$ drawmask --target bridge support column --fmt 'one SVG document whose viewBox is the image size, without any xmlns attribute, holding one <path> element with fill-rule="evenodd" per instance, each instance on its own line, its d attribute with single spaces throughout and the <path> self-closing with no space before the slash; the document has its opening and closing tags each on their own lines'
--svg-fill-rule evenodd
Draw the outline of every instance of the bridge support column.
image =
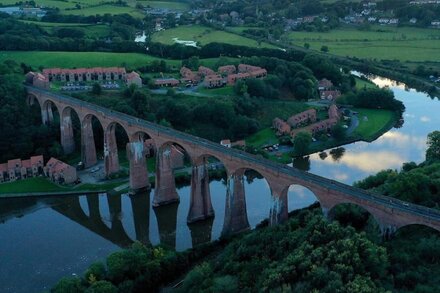
<svg viewBox="0 0 440 293">
<path fill-rule="evenodd" d="M 42 122 L 44 125 L 48 125 L 52 123 L 53 123 L 54 117 L 53 119 L 53 114 L 52 107 L 49 105 L 43 105 L 41 109 L 42 121 Z"/>
<path fill-rule="evenodd" d="M 397 228 L 395 225 L 386 223 L 379 222 L 380 233 L 382 237 L 383 240 L 389 240 L 393 237 L 397 230 Z"/>
<path fill-rule="evenodd" d="M 228 177 L 227 182 L 227 191 L 226 198 L 225 215 L 224 224 L 222 232 L 222 235 L 226 235 L 238 233 L 250 229 L 250 227 L 247 216 L 246 203 L 244 185 L 244 171 L 237 171 L 236 173 Z"/>
<path fill-rule="evenodd" d="M 137 141 L 135 142 L 131 142 L 127 144 L 127 156 L 129 160 L 130 167 L 129 171 L 130 181 L 130 189 L 135 192 L 150 187 L 149 179 L 146 160 L 146 155 L 143 141 Z"/>
<path fill-rule="evenodd" d="M 165 146 L 163 150 L 159 151 L 156 157 L 156 169 L 155 192 L 153 202 L 153 207 L 169 204 L 175 202 L 179 202 L 179 196 L 176 190 L 175 184 L 175 180 L 172 166 L 173 166 L 171 155 L 171 146 L 167 145 L 169 146 Z"/>
<path fill-rule="evenodd" d="M 119 165 L 118 152 L 115 133 L 115 127 L 111 126 L 105 131 L 104 136 L 104 161 L 105 175 L 108 176 L 119 171 L 120 169 Z"/>
<path fill-rule="evenodd" d="M 288 187 L 278 186 L 274 185 L 271 189 L 272 196 L 271 199 L 272 204 L 271 207 L 269 219 L 269 225 L 274 226 L 286 222 L 288 219 Z"/>
<path fill-rule="evenodd" d="M 73 130 L 72 119 L 71 115 L 71 111 L 70 109 L 63 113 L 62 116 L 62 120 L 60 124 L 61 130 L 61 144 L 63 148 L 64 153 L 66 154 L 70 154 L 74 152 L 75 148 L 75 144 Z"/>
<path fill-rule="evenodd" d="M 96 148 L 95 146 L 92 122 L 91 118 L 86 118 L 83 122 L 82 126 L 81 135 L 81 149 L 82 163 L 83 161 L 85 167 L 87 168 L 96 164 L 97 162 Z"/>
<path fill-rule="evenodd" d="M 190 207 L 187 219 L 187 222 L 190 223 L 209 218 L 214 216 L 214 211 L 212 206 L 209 185 L 209 178 L 208 169 L 206 163 L 206 159 L 203 159 L 203 161 L 200 165 L 193 166 L 192 170 L 191 185 L 191 196 Z"/>
</svg>

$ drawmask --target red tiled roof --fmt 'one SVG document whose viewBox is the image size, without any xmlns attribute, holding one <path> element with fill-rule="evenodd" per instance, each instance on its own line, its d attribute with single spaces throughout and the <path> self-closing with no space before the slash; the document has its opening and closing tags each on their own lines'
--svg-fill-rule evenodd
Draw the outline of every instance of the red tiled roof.
<svg viewBox="0 0 440 293">
<path fill-rule="evenodd" d="M 29 168 L 31 168 L 31 163 L 30 159 L 26 160 L 22 160 L 22 167 Z"/>
<path fill-rule="evenodd" d="M 7 164 L 8 164 L 8 169 L 12 169 L 16 168 L 17 164 L 19 166 L 21 166 L 21 159 L 12 159 L 14 160 L 9 160 Z"/>
<path fill-rule="evenodd" d="M 30 161 L 32 166 L 37 165 L 41 162 L 42 165 L 44 163 L 44 159 L 42 155 L 37 155 L 39 156 L 34 156 L 30 158 Z"/>
<path fill-rule="evenodd" d="M 128 79 L 126 80 L 131 80 L 136 78 L 140 78 L 140 76 L 137 72 L 133 71 L 131 73 L 127 74 L 126 78 Z"/>
<path fill-rule="evenodd" d="M 171 84 L 175 85 L 179 84 L 179 81 L 177 79 L 171 78 L 169 79 L 157 79 L 154 81 L 155 85 L 160 85 Z"/>
</svg>

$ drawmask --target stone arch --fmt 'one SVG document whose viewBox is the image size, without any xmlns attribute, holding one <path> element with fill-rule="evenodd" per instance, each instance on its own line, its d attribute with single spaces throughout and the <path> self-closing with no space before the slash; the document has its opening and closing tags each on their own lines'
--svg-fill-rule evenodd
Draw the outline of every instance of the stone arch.
<svg viewBox="0 0 440 293">
<path fill-rule="evenodd" d="M 338 203 L 331 207 L 328 211 L 328 218 L 332 220 L 336 220 L 342 225 L 349 225 L 353 227 L 358 231 L 368 229 L 373 230 L 379 234 L 393 233 L 394 232 L 392 227 L 387 227 L 376 217 L 375 213 L 368 208 L 353 202 L 346 201 Z"/>
<path fill-rule="evenodd" d="M 150 157 L 155 156 L 157 152 L 157 148 L 155 140 L 152 137 L 148 132 L 141 130 L 142 131 L 137 131 L 129 135 L 130 142 L 143 142 L 148 149 L 148 154 Z"/>
<path fill-rule="evenodd" d="M 56 110 L 59 120 L 61 117 L 61 112 L 57 103 L 49 99 L 46 99 L 42 104 L 41 110 L 42 118 L 42 123 L 45 124 L 53 124 L 56 119 L 54 115 L 54 110 Z"/>
<path fill-rule="evenodd" d="M 240 167 L 228 174 L 227 185 L 227 189 L 224 224 L 222 234 L 224 235 L 236 233 L 249 229 L 253 226 L 254 227 L 261 222 L 269 217 L 271 206 L 272 190 L 268 176 L 257 169 L 249 167 Z M 248 213 L 250 216 L 248 219 Z"/>
<path fill-rule="evenodd" d="M 129 141 L 128 131 L 125 129 L 123 125 L 114 121 L 107 125 L 104 131 L 104 161 L 105 175 L 109 176 L 120 171 L 120 157 L 122 154 L 122 161 L 126 162 L 126 154 L 124 153 L 119 154 L 119 149 L 123 148 L 126 149 L 126 146 Z"/>
<path fill-rule="evenodd" d="M 396 235 L 403 234 L 407 231 L 404 230 L 413 229 L 415 228 L 413 227 L 417 227 L 427 231 L 435 231 L 438 235 L 440 238 L 440 227 L 439 227 L 435 225 L 429 225 L 429 223 L 425 224 L 426 223 L 412 223 L 410 224 L 405 224 L 400 226 L 396 228 L 396 232 L 395 230 Z"/>
<path fill-rule="evenodd" d="M 184 166 L 193 166 L 194 162 L 193 158 L 184 146 L 174 141 L 168 141 L 161 144 L 157 149 L 156 162 L 155 191 L 153 201 L 153 207 L 169 204 L 180 201 L 176 188 L 175 170 L 184 168 Z"/>
<path fill-rule="evenodd" d="M 288 186 L 286 191 L 287 197 L 287 208 L 288 212 L 308 207 L 316 203 L 320 203 L 320 199 L 312 189 L 306 186 L 299 183 L 294 183 Z"/>
<path fill-rule="evenodd" d="M 77 111 L 73 108 L 69 106 L 65 106 L 61 111 L 60 116 L 61 144 L 63 148 L 65 154 L 72 154 L 75 150 L 76 146 L 80 144 L 81 130 L 81 121 Z"/>
<path fill-rule="evenodd" d="M 97 150 L 99 153 L 103 152 L 104 138 L 104 129 L 103 124 L 99 118 L 93 114 L 89 113 L 84 115 L 81 123 L 81 151 L 82 161 L 85 167 L 87 168 L 97 164 L 98 160 Z M 98 151 L 96 145 L 99 145 Z M 98 156 L 101 157 L 102 155 Z"/>
<path fill-rule="evenodd" d="M 226 181 L 227 177 L 224 173 L 224 164 L 217 156 L 206 153 L 201 155 L 200 155 L 194 159 L 194 163 L 192 167 L 191 182 L 191 190 L 190 205 L 187 220 L 188 223 L 192 223 L 198 221 L 214 217 L 215 214 L 211 196 L 211 179 L 213 178 Z M 219 202 L 222 200 L 223 196 L 221 197 L 215 197 L 218 210 L 223 208 L 224 204 Z M 226 187 L 224 187 L 223 194 L 224 196 L 226 193 Z M 223 209 L 220 213 L 223 214 Z M 218 180 L 214 184 L 218 183 Z"/>
<path fill-rule="evenodd" d="M 39 99 L 36 95 L 29 93 L 28 92 L 26 99 L 26 104 L 29 106 L 31 106 L 35 104 L 36 102 L 40 107 L 41 109 L 41 103 Z"/>
</svg>

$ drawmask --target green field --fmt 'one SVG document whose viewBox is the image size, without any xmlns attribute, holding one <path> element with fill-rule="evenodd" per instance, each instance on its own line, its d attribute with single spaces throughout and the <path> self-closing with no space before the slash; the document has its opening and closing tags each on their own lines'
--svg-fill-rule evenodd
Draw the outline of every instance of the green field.
<svg viewBox="0 0 440 293">
<path fill-rule="evenodd" d="M 58 186 L 47 179 L 42 177 L 38 177 L 36 178 L 31 178 L 23 180 L 7 183 L 0 184 L 0 194 L 22 193 L 41 192 L 50 192 L 65 191 L 69 189 L 63 188 Z"/>
<path fill-rule="evenodd" d="M 87 37 L 94 38 L 103 38 L 109 36 L 110 27 L 105 24 L 100 24 L 96 25 L 92 24 L 65 23 L 60 23 L 42 22 L 38 21 L 20 20 L 29 24 L 33 24 L 37 25 L 47 32 L 51 34 L 55 33 L 57 29 L 64 28 L 74 28 L 83 31 Z"/>
<path fill-rule="evenodd" d="M 361 89 L 377 88 L 377 86 L 373 83 L 371 81 L 362 79 L 357 77 L 355 77 L 356 83 L 356 89 L 360 90 Z"/>
<path fill-rule="evenodd" d="M 146 7 L 159 8 L 165 8 L 182 11 L 185 11 L 189 9 L 189 5 L 187 3 L 172 1 L 136 1 L 137 3 L 141 4 Z"/>
<path fill-rule="evenodd" d="M 92 52 L 57 52 L 35 51 L 23 52 L 25 51 L 0 51 L 0 62 L 7 60 L 14 60 L 19 63 L 24 63 L 30 65 L 35 69 L 37 69 L 41 66 L 46 68 L 53 67 L 67 68 L 84 67 L 99 67 L 124 66 L 128 68 L 136 68 L 146 64 L 154 60 L 160 60 L 162 59 L 138 53 L 114 53 Z M 166 60 L 169 65 L 176 66 L 180 66 L 181 62 L 177 60 Z"/>
<path fill-rule="evenodd" d="M 306 43 L 310 43 L 311 49 L 319 50 L 324 45 L 329 46 L 329 53 L 344 56 L 353 56 L 361 58 L 369 58 L 383 60 L 388 60 L 397 59 L 401 61 L 440 61 L 440 30 L 403 27 L 372 26 L 371 31 L 361 31 L 354 28 L 342 28 L 326 32 L 290 32 L 287 37 L 292 44 L 302 46 Z"/>
<path fill-rule="evenodd" d="M 251 47 L 270 48 L 277 48 L 271 44 L 265 43 L 260 44 L 256 41 L 252 39 L 240 36 L 235 34 L 206 27 L 198 25 L 190 25 L 188 26 L 182 26 L 175 28 L 158 32 L 153 35 L 152 39 L 154 42 L 158 42 L 166 44 L 174 44 L 173 38 L 178 38 L 179 40 L 190 41 L 194 41 L 199 42 L 202 46 L 213 42 L 220 42 L 229 44 L 247 46 Z"/>
<path fill-rule="evenodd" d="M 122 14 L 126 13 L 131 15 L 134 17 L 143 18 L 144 14 L 139 10 L 133 7 L 127 6 L 119 6 L 115 5 L 105 4 L 106 5 L 92 6 L 86 7 L 81 9 L 65 10 L 61 10 L 61 14 L 89 16 L 100 14 L 98 15 L 110 14 L 114 15 L 115 14 Z"/>
<path fill-rule="evenodd" d="M 380 110 L 355 108 L 353 110 L 358 112 L 359 126 L 355 129 L 353 134 L 356 136 L 359 136 L 368 141 L 375 139 L 377 135 L 381 133 L 388 128 L 390 124 L 394 122 L 396 116 L 394 112 L 386 110 Z M 368 119 L 364 119 L 365 116 Z"/>
<path fill-rule="evenodd" d="M 232 86 L 226 86 L 224 87 L 211 89 L 205 88 L 201 88 L 197 91 L 200 93 L 216 95 L 227 96 L 234 96 L 235 94 Z"/>
<path fill-rule="evenodd" d="M 162 59 L 160 58 L 144 54 L 136 53 L 118 53 L 96 52 L 63 52 L 41 51 L 0 51 L 0 62 L 7 60 L 13 60 L 20 64 L 21 62 L 31 66 L 36 70 L 41 66 L 44 68 L 56 67 L 65 68 L 96 67 L 103 66 L 101 67 L 123 66 L 129 69 L 137 68 L 155 60 L 165 60 L 168 65 L 176 67 L 178 70 L 181 66 L 181 60 Z M 209 58 L 205 59 L 201 59 L 200 63 L 205 66 L 212 68 L 214 68 L 219 59 L 217 58 Z M 233 62 L 239 59 L 234 58 L 227 58 Z"/>
<path fill-rule="evenodd" d="M 246 145 L 249 145 L 254 147 L 259 148 L 265 145 L 271 145 L 275 144 L 279 142 L 278 138 L 275 134 L 275 131 L 271 128 L 268 127 L 261 130 L 246 139 Z"/>
</svg>

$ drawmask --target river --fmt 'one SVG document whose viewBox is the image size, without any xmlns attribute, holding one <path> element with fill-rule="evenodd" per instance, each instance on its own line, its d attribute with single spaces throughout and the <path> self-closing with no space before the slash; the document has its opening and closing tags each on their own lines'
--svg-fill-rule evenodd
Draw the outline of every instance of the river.
<svg viewBox="0 0 440 293">
<path fill-rule="evenodd" d="M 225 179 L 209 183 L 213 205 L 216 214 L 213 220 L 194 225 L 188 226 L 186 222 L 189 206 L 190 187 L 186 186 L 177 189 L 181 199 L 179 204 L 153 209 L 151 205 L 154 191 L 133 196 L 125 195 L 106 195 L 10 199 L 0 199 L 0 292 L 39 292 L 49 289 L 63 276 L 81 275 L 90 264 L 103 259 L 111 253 L 129 244 L 134 240 L 155 244 L 163 243 L 181 250 L 189 248 L 194 244 L 217 239 L 221 234 L 224 218 L 226 192 Z M 399 169 L 404 162 L 412 161 L 419 162 L 423 161 L 426 148 L 426 135 L 440 126 L 440 102 L 420 93 L 387 79 L 375 77 L 371 80 L 381 86 L 389 86 L 406 107 L 403 127 L 389 131 L 372 143 L 358 142 L 347 145 L 332 152 L 323 160 L 317 153 L 294 161 L 295 166 L 313 173 L 349 184 L 387 168 Z M 268 217 L 270 205 L 270 192 L 265 180 L 248 174 L 245 186 L 248 219 L 252 227 Z M 307 206 L 316 201 L 314 195 L 306 189 L 298 186 L 292 186 L 289 191 L 289 211 Z"/>
</svg>

